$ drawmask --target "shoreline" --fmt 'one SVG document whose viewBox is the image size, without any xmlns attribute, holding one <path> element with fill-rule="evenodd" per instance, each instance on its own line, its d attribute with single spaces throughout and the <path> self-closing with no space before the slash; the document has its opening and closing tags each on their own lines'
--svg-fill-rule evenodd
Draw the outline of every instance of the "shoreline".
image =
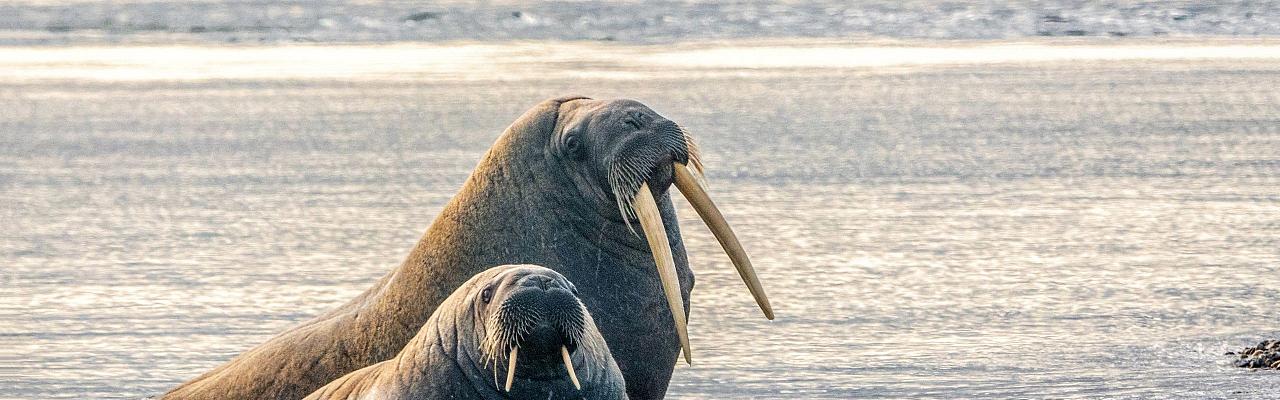
<svg viewBox="0 0 1280 400">
<path fill-rule="evenodd" d="M 806 40 L 800 39 L 697 41 L 666 45 L 606 43 L 583 41 L 514 41 L 501 43 L 468 41 L 438 43 L 398 42 L 369 44 L 179 45 L 97 45 L 0 47 L 0 82 L 86 81 L 117 82 L 239 80 L 409 80 L 438 79 L 468 81 L 521 81 L 563 77 L 615 80 L 660 79 L 670 77 L 764 76 L 800 71 L 875 72 L 934 67 L 1095 62 L 1280 61 L 1280 39 L 1069 39 L 953 41 L 923 40 Z"/>
</svg>

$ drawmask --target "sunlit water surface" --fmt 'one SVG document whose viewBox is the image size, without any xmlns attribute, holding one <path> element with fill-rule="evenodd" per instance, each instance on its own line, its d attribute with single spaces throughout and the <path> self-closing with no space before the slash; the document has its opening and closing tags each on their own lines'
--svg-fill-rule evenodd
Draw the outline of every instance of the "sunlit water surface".
<svg viewBox="0 0 1280 400">
<path fill-rule="evenodd" d="M 636 98 L 691 129 L 702 145 L 714 194 L 751 253 L 773 300 L 778 320 L 764 321 L 721 251 L 685 203 L 677 202 L 697 280 L 691 320 L 694 365 L 677 367 L 670 394 L 675 398 L 1024 397 L 1047 398 L 1274 398 L 1280 395 L 1280 373 L 1232 368 L 1224 352 L 1280 335 L 1275 313 L 1280 299 L 1280 63 L 1274 57 L 1134 57 L 878 64 L 759 64 L 727 58 L 676 57 L 653 65 L 613 56 L 628 47 L 568 51 L 554 63 L 505 65 L 487 78 L 453 63 L 455 74 L 426 64 L 420 74 L 319 68 L 310 58 L 264 73 L 226 76 L 144 64 L 156 74 L 112 74 L 84 66 L 94 52 L 55 49 L 43 70 L 9 48 L 0 52 L 0 301 L 0 398 L 141 397 L 160 393 L 292 325 L 348 300 L 398 264 L 504 126 L 542 98 L 568 93 Z M 224 50 L 176 47 L 174 60 Z"/>
</svg>

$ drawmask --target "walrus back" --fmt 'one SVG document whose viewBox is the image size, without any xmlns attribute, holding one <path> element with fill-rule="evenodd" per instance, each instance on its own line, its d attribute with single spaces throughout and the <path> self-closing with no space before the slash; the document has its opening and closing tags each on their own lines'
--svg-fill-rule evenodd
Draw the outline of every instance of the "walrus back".
<svg viewBox="0 0 1280 400">
<path fill-rule="evenodd" d="M 398 349 L 394 357 L 351 372 L 323 385 L 305 397 L 305 400 L 364 399 L 424 398 L 423 393 L 414 394 L 413 391 L 424 389 L 437 392 L 448 392 L 443 390 L 431 390 L 432 384 L 457 385 L 459 382 L 419 382 L 425 377 L 419 372 L 432 369 L 433 361 L 444 360 L 443 347 L 433 340 L 441 338 L 440 324 L 447 324 L 453 321 L 452 310 L 461 303 L 466 291 L 473 287 L 477 276 L 466 282 L 440 304 L 428 319 L 402 349 Z"/>
<path fill-rule="evenodd" d="M 345 334 L 359 319 L 359 311 L 369 297 L 391 277 L 390 273 L 371 289 L 344 305 L 291 328 L 219 366 L 165 393 L 159 399 L 300 399 L 320 387 L 354 370 L 391 357 L 399 350 L 397 344 L 375 348 L 361 341 L 368 338 L 355 338 Z"/>
<path fill-rule="evenodd" d="M 296 399 L 346 372 L 343 360 L 331 353 L 341 347 L 336 342 L 340 340 L 326 334 L 332 321 L 323 321 L 281 335 L 241 355 L 221 366 L 166 393 L 161 399 L 242 399 L 255 398 L 278 399 Z"/>
<path fill-rule="evenodd" d="M 387 398 L 393 394 L 389 393 L 382 393 L 377 385 L 380 375 L 387 370 L 394 367 L 393 360 L 388 360 L 361 369 L 346 375 L 322 387 L 305 398 L 307 400 L 350 399 L 357 399 L 368 398 L 372 399 Z"/>
</svg>

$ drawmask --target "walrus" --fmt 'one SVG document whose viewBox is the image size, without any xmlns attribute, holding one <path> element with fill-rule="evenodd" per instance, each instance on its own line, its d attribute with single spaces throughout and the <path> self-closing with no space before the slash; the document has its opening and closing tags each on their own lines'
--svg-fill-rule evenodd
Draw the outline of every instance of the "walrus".
<svg viewBox="0 0 1280 400">
<path fill-rule="evenodd" d="M 371 398 L 384 399 L 498 399 L 511 398 L 534 399 L 625 399 L 625 386 L 622 376 L 592 318 L 575 294 L 577 290 L 571 282 L 552 270 L 536 265 L 505 265 L 491 268 L 470 279 L 439 305 L 414 338 L 393 358 L 350 373 L 324 386 L 305 399 L 314 400 Z"/>
<path fill-rule="evenodd" d="M 743 248 L 708 195 L 703 181 L 697 148 L 685 129 L 635 100 L 596 100 L 575 95 L 542 101 L 513 122 L 493 144 L 456 195 L 449 201 L 401 265 L 353 300 L 280 334 L 165 394 L 168 399 L 299 399 L 344 374 L 394 357 L 418 331 L 439 304 L 463 282 L 492 265 L 532 264 L 549 266 L 578 285 L 579 296 L 596 321 L 626 381 L 628 396 L 633 399 L 663 398 L 681 348 L 687 362 L 692 362 L 686 327 L 693 279 L 668 191 L 673 184 L 685 196 L 722 245 L 766 317 L 773 319 L 772 308 Z"/>
</svg>

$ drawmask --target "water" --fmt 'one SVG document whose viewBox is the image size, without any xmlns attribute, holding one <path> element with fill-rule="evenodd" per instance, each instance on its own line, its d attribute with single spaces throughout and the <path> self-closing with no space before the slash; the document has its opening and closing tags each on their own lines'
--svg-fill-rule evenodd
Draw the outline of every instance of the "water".
<svg viewBox="0 0 1280 400">
<path fill-rule="evenodd" d="M 661 43 L 695 40 L 783 37 L 833 38 L 866 37 L 961 39 L 1001 39 L 1046 36 L 1082 36 L 1101 37 L 1280 36 L 1280 2 L 1269 0 L 1160 1 L 1140 0 L 1000 0 L 875 0 L 831 1 L 685 0 L 639 1 L 635 0 L 485 1 L 405 1 L 321 0 L 298 2 L 267 0 L 114 0 L 109 2 L 74 0 L 9 0 L 0 6 L 0 44 L 143 43 L 186 41 L 222 43 L 435 41 L 446 40 L 580 40 Z"/>
<path fill-rule="evenodd" d="M 1280 335 L 1274 312 L 1280 301 L 1280 73 L 1274 42 L 1225 41 L 1254 47 L 1231 58 L 1100 57 L 1115 44 L 1095 41 L 1029 43 L 1047 54 L 1093 49 L 1087 56 L 927 62 L 928 54 L 885 64 L 752 63 L 753 45 L 735 50 L 742 61 L 677 63 L 644 46 L 509 45 L 508 51 L 566 55 L 543 63 L 508 63 L 465 75 L 467 57 L 420 64 L 401 55 L 436 51 L 410 46 L 312 46 L 331 58 L 267 59 L 234 73 L 188 71 L 146 58 L 155 48 L 45 48 L 40 59 L 20 48 L 0 49 L 0 260 L 0 398 L 138 398 L 164 391 L 286 328 L 353 297 L 399 263 L 505 124 L 541 99 L 567 93 L 636 98 L 691 129 L 703 148 L 714 195 L 757 264 L 779 319 L 764 321 L 718 246 L 686 204 L 676 201 L 698 283 L 692 298 L 693 365 L 676 368 L 672 398 L 1127 398 L 1274 398 L 1280 395 L 1280 372 L 1235 369 L 1224 352 Z M 223 60 L 239 52 L 199 46 L 160 49 L 167 59 Z M 1222 41 L 1142 42 L 1137 45 L 1192 54 L 1225 45 Z M 308 68 L 352 54 L 374 56 L 381 68 Z M 857 51 L 882 45 L 825 44 Z M 297 48 L 250 47 L 263 54 Z M 927 44 L 969 51 L 969 44 Z M 616 56 L 635 51 L 651 62 Z M 693 56 L 720 46 L 686 48 Z"/>
</svg>

